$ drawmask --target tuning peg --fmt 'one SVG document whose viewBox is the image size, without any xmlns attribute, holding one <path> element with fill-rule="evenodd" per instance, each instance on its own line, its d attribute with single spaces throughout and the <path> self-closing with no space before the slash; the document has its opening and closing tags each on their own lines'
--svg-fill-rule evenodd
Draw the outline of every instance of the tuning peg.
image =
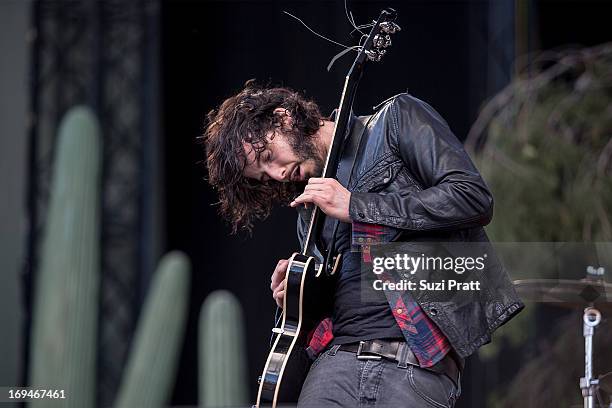
<svg viewBox="0 0 612 408">
<path fill-rule="evenodd" d="M 386 49 L 376 49 L 374 50 L 366 50 L 365 52 L 369 60 L 377 62 L 381 60 L 382 56 L 386 53 Z"/>
<path fill-rule="evenodd" d="M 391 43 L 391 38 L 389 34 L 382 35 L 380 34 L 376 34 L 373 40 L 373 44 L 375 48 L 386 48 L 390 46 L 392 42 Z"/>
<path fill-rule="evenodd" d="M 401 27 L 395 23 L 391 21 L 387 21 L 380 24 L 381 30 L 382 31 L 389 34 L 393 34 L 398 31 L 401 31 Z"/>
<path fill-rule="evenodd" d="M 367 56 L 370 61 L 376 61 L 374 62 L 380 61 L 381 58 L 379 54 L 374 50 L 366 50 L 365 52 Z"/>
</svg>

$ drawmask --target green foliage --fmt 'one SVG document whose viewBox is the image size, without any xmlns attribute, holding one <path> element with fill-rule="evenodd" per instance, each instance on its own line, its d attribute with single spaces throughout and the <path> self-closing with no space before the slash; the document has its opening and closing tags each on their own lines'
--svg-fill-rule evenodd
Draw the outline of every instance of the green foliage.
<svg viewBox="0 0 612 408">
<path fill-rule="evenodd" d="M 479 166 L 495 197 L 495 217 L 488 231 L 493 239 L 499 241 L 612 241 L 612 186 L 611 182 L 612 170 L 612 53 L 609 46 L 593 50 L 584 50 L 560 56 L 559 61 L 540 73 L 531 69 L 528 76 L 515 81 L 494 100 L 493 104 L 503 101 L 487 119 L 485 147 L 477 155 Z"/>
<path fill-rule="evenodd" d="M 31 348 L 30 385 L 48 389 L 64 389 L 68 398 L 64 400 L 35 400 L 28 405 L 36 406 L 90 407 L 95 405 L 96 331 L 99 285 L 99 232 L 100 132 L 96 118 L 88 108 L 75 107 L 66 114 L 60 125 L 47 221 L 35 290 Z"/>
</svg>

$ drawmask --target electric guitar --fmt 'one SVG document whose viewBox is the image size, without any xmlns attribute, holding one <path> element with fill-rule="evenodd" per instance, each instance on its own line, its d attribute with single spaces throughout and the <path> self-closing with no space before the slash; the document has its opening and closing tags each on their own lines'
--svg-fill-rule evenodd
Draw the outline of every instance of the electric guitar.
<svg viewBox="0 0 612 408">
<path fill-rule="evenodd" d="M 314 205 L 302 252 L 295 254 L 290 258 L 285 279 L 286 288 L 283 305 L 282 321 L 279 327 L 273 329 L 275 337 L 260 379 L 256 407 L 275 407 L 280 403 L 296 403 L 311 361 L 305 351 L 307 335 L 321 319 L 321 304 L 331 296 L 332 278 L 340 262 L 339 257 L 327 251 L 321 241 L 321 235 L 326 215 Z M 378 19 L 374 22 L 365 42 L 358 49 L 358 54 L 346 77 L 335 124 L 332 141 L 326 160 L 322 177 L 327 178 L 335 177 L 340 157 L 343 139 L 348 129 L 349 116 L 359 82 L 367 61 L 380 61 L 391 43 L 391 35 L 400 29 L 394 22 L 397 13 L 391 8 L 382 11 Z M 315 245 L 323 257 L 323 262 L 319 263 L 316 257 L 312 255 Z"/>
</svg>

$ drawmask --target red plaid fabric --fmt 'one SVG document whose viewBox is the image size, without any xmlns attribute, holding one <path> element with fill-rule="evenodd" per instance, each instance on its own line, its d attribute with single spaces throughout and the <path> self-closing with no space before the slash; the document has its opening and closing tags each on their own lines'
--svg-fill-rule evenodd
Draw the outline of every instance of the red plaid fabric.
<svg viewBox="0 0 612 408">
<path fill-rule="evenodd" d="M 431 367 L 439 361 L 451 350 L 451 346 L 448 340 L 437 326 L 423 311 L 419 304 L 411 298 L 407 292 L 389 291 L 385 291 L 385 295 L 392 308 L 392 313 L 413 353 L 414 353 L 421 367 Z"/>
<path fill-rule="evenodd" d="M 396 229 L 376 224 L 371 224 L 356 222 L 352 222 L 352 251 L 361 251 L 363 261 L 369 263 L 371 262 L 370 246 L 390 241 L 396 235 L 397 231 Z"/>
<path fill-rule="evenodd" d="M 332 323 L 330 318 L 325 318 L 327 319 L 322 320 L 316 328 L 309 333 L 308 337 L 308 341 L 309 345 L 307 349 L 309 353 L 314 356 L 320 354 L 333 339 L 332 328 Z"/>
<path fill-rule="evenodd" d="M 431 367 L 439 361 L 452 349 L 448 340 L 436 325 L 423 311 L 417 302 L 413 300 L 408 291 L 401 292 L 397 291 L 384 291 L 395 319 L 407 342 L 418 360 L 421 367 Z M 352 240 L 353 250 L 361 250 L 363 262 L 371 263 L 370 246 L 380 243 L 389 242 L 397 233 L 396 229 L 381 225 L 353 222 L 352 227 Z M 311 334 L 309 349 L 315 355 L 321 352 L 333 339 L 331 319 L 324 319 Z M 380 279 L 393 279 L 383 274 Z"/>
</svg>

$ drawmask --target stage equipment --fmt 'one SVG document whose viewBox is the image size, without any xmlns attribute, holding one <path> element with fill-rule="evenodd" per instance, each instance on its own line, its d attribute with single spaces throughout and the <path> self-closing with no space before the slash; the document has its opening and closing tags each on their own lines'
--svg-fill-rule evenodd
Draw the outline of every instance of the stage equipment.
<svg viewBox="0 0 612 408">
<path fill-rule="evenodd" d="M 593 350 L 592 345 L 596 327 L 600 324 L 602 317 L 601 310 L 612 312 L 612 284 L 604 281 L 604 268 L 588 266 L 586 277 L 580 280 L 530 279 L 514 281 L 515 288 L 523 300 L 545 303 L 554 306 L 578 309 L 583 309 L 583 334 L 585 341 L 585 376 L 581 378 L 579 383 L 584 400 L 584 408 L 595 408 L 595 398 L 600 387 L 600 381 L 604 380 L 602 389 L 606 390 L 612 388 L 611 372 L 599 378 L 594 378 L 592 372 Z"/>
</svg>

